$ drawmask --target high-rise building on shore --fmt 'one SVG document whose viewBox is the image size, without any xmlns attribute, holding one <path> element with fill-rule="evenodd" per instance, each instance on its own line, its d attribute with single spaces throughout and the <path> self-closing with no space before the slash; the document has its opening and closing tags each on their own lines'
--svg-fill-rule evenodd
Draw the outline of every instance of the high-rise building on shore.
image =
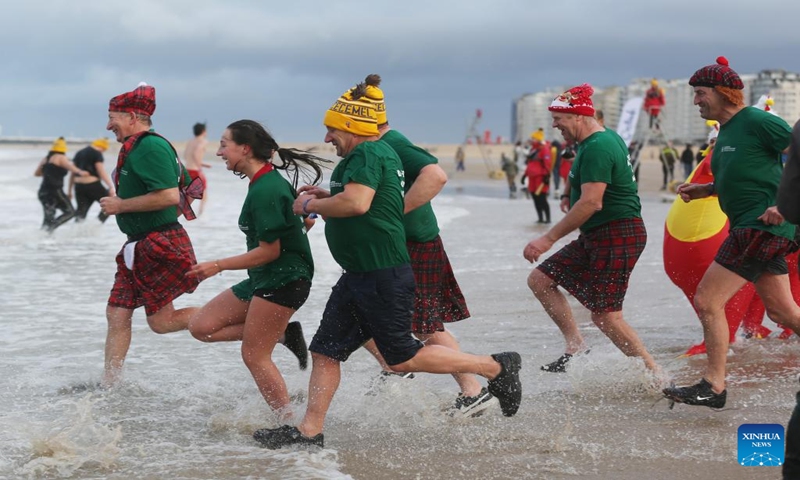
<svg viewBox="0 0 800 480">
<path fill-rule="evenodd" d="M 693 103 L 693 89 L 688 83 L 688 78 L 678 79 L 657 79 L 659 87 L 663 89 L 666 103 L 660 114 L 660 123 L 666 137 L 677 145 L 688 143 L 698 144 L 704 141 L 708 133 L 708 128 Z M 800 117 L 800 74 L 777 70 L 764 70 L 756 74 L 741 75 L 745 88 L 743 92 L 746 104 L 754 105 L 763 94 L 773 97 L 775 111 L 792 126 Z M 552 87 L 540 92 L 526 94 L 515 100 L 512 107 L 512 131 L 510 137 L 512 141 L 526 141 L 532 132 L 542 127 L 547 138 L 561 140 L 561 134 L 551 127 L 552 121 L 547 108 L 554 97 L 570 87 Z M 642 97 L 650 86 L 651 78 L 636 78 L 628 86 L 595 87 L 593 101 L 596 109 L 603 110 L 606 127 L 617 128 L 622 108 L 629 98 Z M 644 132 L 648 127 L 648 115 L 642 110 L 637 126 L 637 132 Z"/>
</svg>

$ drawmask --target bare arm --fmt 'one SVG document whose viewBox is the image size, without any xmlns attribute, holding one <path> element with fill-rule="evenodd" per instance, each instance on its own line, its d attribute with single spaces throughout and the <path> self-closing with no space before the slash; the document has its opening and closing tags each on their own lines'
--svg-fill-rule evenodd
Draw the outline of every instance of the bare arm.
<svg viewBox="0 0 800 480">
<path fill-rule="evenodd" d="M 122 213 L 157 211 L 172 206 L 177 206 L 180 198 L 178 187 L 173 188 L 156 190 L 140 196 L 124 199 L 117 197 L 105 197 L 100 200 L 101 207 L 106 214 L 111 215 Z"/>
<path fill-rule="evenodd" d="M 87 175 L 87 172 L 79 168 L 64 155 L 54 155 L 51 159 L 51 163 L 66 169 L 70 172 L 76 175 L 81 176 Z"/>
<path fill-rule="evenodd" d="M 37 166 L 34 172 L 34 176 L 39 177 L 43 176 L 43 167 L 46 162 L 46 157 L 44 157 Z"/>
<path fill-rule="evenodd" d="M 444 170 L 438 164 L 432 164 L 424 167 L 421 171 L 411 187 L 405 195 L 404 200 L 404 214 L 409 212 L 431 201 L 442 189 L 447 181 L 447 176 Z"/>
<path fill-rule="evenodd" d="M 319 198 L 312 194 L 311 189 L 307 191 L 309 195 L 299 195 L 294 203 L 293 210 L 295 214 L 305 214 L 316 213 L 325 217 L 346 217 L 359 216 L 368 212 L 376 191 L 367 186 L 352 182 L 344 186 L 344 191 L 336 195 L 325 198 Z"/>
<path fill-rule="evenodd" d="M 697 183 L 685 183 L 678 186 L 676 191 L 683 201 L 687 203 L 694 199 L 698 199 L 705 198 L 714 194 L 715 194 L 714 183 L 707 183 L 703 184 Z"/>
<path fill-rule="evenodd" d="M 560 197 L 560 208 L 563 213 L 568 213 L 570 209 L 570 201 L 571 185 L 567 180 L 564 184 L 564 190 Z"/>
<path fill-rule="evenodd" d="M 535 239 L 528 243 L 523 252 L 524 257 L 532 262 L 537 261 L 541 254 L 549 250 L 555 242 L 577 229 L 587 221 L 596 212 L 602 210 L 602 200 L 607 184 L 600 182 L 590 182 L 581 185 L 581 197 L 569 210 L 565 216 L 544 235 Z"/>
<path fill-rule="evenodd" d="M 109 192 L 109 196 L 115 196 L 115 190 L 114 185 L 102 162 L 97 162 L 95 165 L 98 175 L 103 182 L 107 185 Z"/>
<path fill-rule="evenodd" d="M 280 239 L 270 243 L 261 241 L 257 247 L 243 254 L 207 262 L 199 263 L 191 268 L 190 275 L 198 277 L 203 280 L 224 270 L 243 270 L 267 264 L 277 259 L 280 255 Z"/>
</svg>

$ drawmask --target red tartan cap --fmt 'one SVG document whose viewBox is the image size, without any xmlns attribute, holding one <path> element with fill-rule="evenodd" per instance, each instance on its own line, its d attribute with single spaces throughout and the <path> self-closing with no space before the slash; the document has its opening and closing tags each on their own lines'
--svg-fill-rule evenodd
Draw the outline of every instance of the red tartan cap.
<svg viewBox="0 0 800 480">
<path fill-rule="evenodd" d="M 689 80 L 689 85 L 713 88 L 717 86 L 721 86 L 739 90 L 743 89 L 744 85 L 740 77 L 734 70 L 729 67 L 729 61 L 723 56 L 716 58 L 716 64 L 703 67 L 695 72 Z"/>
<path fill-rule="evenodd" d="M 129 112 L 151 116 L 154 112 L 156 107 L 155 94 L 155 88 L 143 82 L 132 91 L 115 96 L 109 101 L 109 111 L 124 112 Z"/>
</svg>

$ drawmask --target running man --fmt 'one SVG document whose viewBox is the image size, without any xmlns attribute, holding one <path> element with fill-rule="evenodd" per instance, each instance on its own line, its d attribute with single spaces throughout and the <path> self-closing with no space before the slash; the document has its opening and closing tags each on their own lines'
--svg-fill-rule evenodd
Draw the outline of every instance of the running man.
<svg viewBox="0 0 800 480">
<path fill-rule="evenodd" d="M 454 275 L 453 270 L 439 234 L 438 222 L 430 202 L 441 190 L 447 182 L 447 175 L 438 164 L 438 159 L 425 150 L 411 143 L 403 134 L 389 126 L 385 105 L 384 94 L 380 87 L 381 79 L 379 75 L 373 74 L 366 77 L 366 100 L 372 102 L 376 110 L 380 139 L 392 147 L 402 162 L 404 173 L 404 214 L 403 221 L 407 248 L 416 285 L 412 331 L 417 338 L 428 345 L 440 345 L 457 351 L 461 349 L 456 338 L 443 325 L 471 317 L 466 302 Z M 466 373 L 454 373 L 453 376 L 461 390 L 449 412 L 449 415 L 478 416 L 498 401 L 480 384 L 475 375 Z M 391 369 L 385 362 L 372 339 L 365 346 L 378 360 L 384 369 L 383 375 L 390 375 Z"/>
<path fill-rule="evenodd" d="M 337 155 L 342 158 L 331 175 L 329 192 L 318 187 L 304 186 L 294 205 L 295 213 L 306 215 L 316 213 L 326 219 L 325 234 L 332 255 L 344 271 L 331 293 L 320 324 L 310 346 L 313 365 L 308 391 L 309 397 L 305 416 L 297 427 L 285 425 L 276 429 L 262 429 L 254 432 L 254 438 L 268 448 L 275 449 L 290 445 L 324 446 L 323 428 L 326 416 L 341 379 L 341 363 L 372 337 L 389 367 L 398 372 L 473 373 L 488 378 L 488 390 L 497 397 L 504 415 L 512 416 L 517 412 L 521 399 L 521 384 L 519 378 L 521 359 L 517 352 L 508 352 L 485 356 L 470 355 L 437 345 L 424 345 L 412 336 L 411 327 L 415 287 L 403 230 L 402 163 L 394 150 L 386 143 L 380 141 L 374 104 L 362 98 L 366 95 L 366 85 L 362 83 L 342 95 L 326 113 L 324 123 L 327 128 L 325 142 L 335 145 Z"/>
<path fill-rule="evenodd" d="M 537 266 L 528 277 L 528 286 L 566 338 L 565 354 L 540 369 L 553 373 L 563 372 L 573 355 L 587 350 L 566 298 L 558 287 L 564 288 L 587 308 L 595 325 L 627 356 L 642 358 L 646 367 L 652 371 L 657 370 L 657 365 L 632 327 L 623 320 L 622 307 L 631 273 L 645 247 L 647 235 L 641 216 L 641 205 L 625 142 L 615 132 L 598 125 L 591 97 L 593 90 L 589 84 L 583 84 L 559 95 L 550 105 L 554 128 L 560 130 L 566 142 L 577 142 L 577 152 L 561 202 L 561 209 L 567 214 L 544 235 L 529 242 L 522 253 L 529 262 L 538 261 L 541 255 L 551 249 L 554 243 L 576 229 L 580 229 L 580 236 Z"/>
<path fill-rule="evenodd" d="M 725 57 L 718 57 L 716 64 L 703 67 L 695 72 L 688 82 L 694 89 L 694 105 L 698 105 L 701 118 L 718 121 L 720 126 L 711 162 L 714 182 L 703 184 L 692 183 L 680 185 L 677 192 L 685 202 L 714 195 L 718 196 L 720 207 L 730 221 L 729 234 L 697 287 L 694 303 L 704 333 L 708 362 L 704 376 L 697 384 L 681 387 L 672 386 L 663 390 L 664 395 L 674 402 L 718 408 L 725 407 L 727 395 L 725 379 L 729 336 L 725 305 L 747 282 L 753 283 L 772 320 L 800 334 L 800 309 L 791 295 L 786 255 L 796 250 L 795 225 L 786 221 L 776 206 L 776 197 L 782 173 L 781 153 L 790 145 L 791 129 L 783 119 L 757 108 L 745 106 L 743 94 L 744 84 Z"/>
<path fill-rule="evenodd" d="M 117 195 L 100 199 L 101 212 L 107 215 L 115 215 L 119 229 L 129 237 L 116 257 L 117 270 L 106 310 L 108 329 L 105 350 L 105 371 L 102 384 L 107 387 L 118 381 L 131 342 L 132 314 L 136 308 L 144 306 L 149 326 L 155 333 L 169 333 L 186 329 L 192 308 L 176 310 L 171 302 L 181 294 L 193 292 L 198 284 L 198 277 L 188 275 L 196 261 L 191 241 L 183 227 L 178 221 L 182 169 L 173 146 L 151 128 L 153 115 L 156 105 L 154 87 L 142 83 L 136 89 L 110 99 L 107 129 L 113 132 L 121 146 L 113 179 Z"/>
</svg>

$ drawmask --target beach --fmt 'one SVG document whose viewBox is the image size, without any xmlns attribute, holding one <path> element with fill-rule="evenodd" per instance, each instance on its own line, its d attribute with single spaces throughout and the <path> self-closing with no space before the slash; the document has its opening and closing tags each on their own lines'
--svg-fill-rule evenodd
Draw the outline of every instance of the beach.
<svg viewBox="0 0 800 480">
<path fill-rule="evenodd" d="M 576 357 L 565 374 L 547 374 L 538 368 L 563 353 L 563 337 L 525 285 L 532 266 L 521 256 L 525 243 L 546 230 L 538 225 L 531 200 L 509 198 L 505 179 L 493 179 L 476 145 L 468 147 L 465 172 L 454 172 L 455 145 L 423 145 L 436 155 L 451 178 L 434 203 L 444 243 L 473 317 L 450 327 L 465 351 L 484 354 L 515 350 L 522 355 L 523 400 L 518 414 L 508 419 L 495 410 L 477 419 L 452 419 L 441 412 L 456 399 L 457 386 L 450 376 L 419 374 L 412 380 L 393 379 L 374 395 L 366 395 L 379 369 L 366 351 L 356 352 L 342 367 L 342 381 L 326 423 L 324 450 L 264 450 L 250 438 L 254 429 L 278 426 L 243 364 L 237 343 L 203 344 L 184 332 L 159 336 L 148 329 L 142 310 L 134 314 L 133 339 L 121 385 L 106 391 L 90 388 L 102 375 L 106 301 L 115 270 L 114 257 L 125 240 L 112 219 L 102 225 L 94 219 L 99 209 L 94 205 L 85 223 L 64 225 L 51 236 L 40 231 L 41 212 L 33 169 L 48 147 L 0 146 L 0 199 L 7 213 L 0 218 L 0 327 L 0 375 L 4 380 L 0 395 L 0 478 L 149 479 L 347 479 L 382 480 L 431 478 L 660 480 L 720 478 L 779 479 L 779 467 L 743 467 L 737 457 L 737 428 L 745 423 L 786 423 L 796 402 L 799 339 L 737 339 L 729 354 L 728 405 L 723 412 L 677 404 L 671 411 L 637 360 L 624 357 L 593 325 L 585 308 L 569 299 L 592 354 Z M 661 172 L 657 156 L 644 152 L 639 189 L 649 241 L 632 277 L 623 313 L 658 362 L 677 383 L 695 382 L 705 367 L 704 357 L 678 358 L 688 347 L 702 339 L 701 327 L 689 303 L 665 275 L 662 256 L 663 226 L 672 196 L 660 192 Z M 246 242 L 236 223 L 248 183 L 232 175 L 214 155 L 215 141 L 207 152 L 209 195 L 205 214 L 185 225 L 200 261 L 242 253 Z M 341 272 L 327 249 L 322 221 L 308 232 L 316 267 L 313 287 L 307 303 L 295 315 L 310 342 L 331 289 Z M 296 359 L 280 345 L 273 356 L 286 379 L 298 416 L 304 411 L 309 372 L 298 371 Z M 178 298 L 176 307 L 200 305 L 245 277 L 243 272 L 225 272 L 202 283 L 195 293 Z M 334 157 L 329 145 L 300 144 L 282 146 L 318 147 L 321 155 Z M 512 146 L 487 146 L 496 166 L 502 149 Z M 116 161 L 115 147 L 104 155 L 109 171 Z M 555 199 L 550 200 L 555 222 L 562 218 Z M 553 250 L 576 237 L 574 233 L 558 243 Z"/>
</svg>

